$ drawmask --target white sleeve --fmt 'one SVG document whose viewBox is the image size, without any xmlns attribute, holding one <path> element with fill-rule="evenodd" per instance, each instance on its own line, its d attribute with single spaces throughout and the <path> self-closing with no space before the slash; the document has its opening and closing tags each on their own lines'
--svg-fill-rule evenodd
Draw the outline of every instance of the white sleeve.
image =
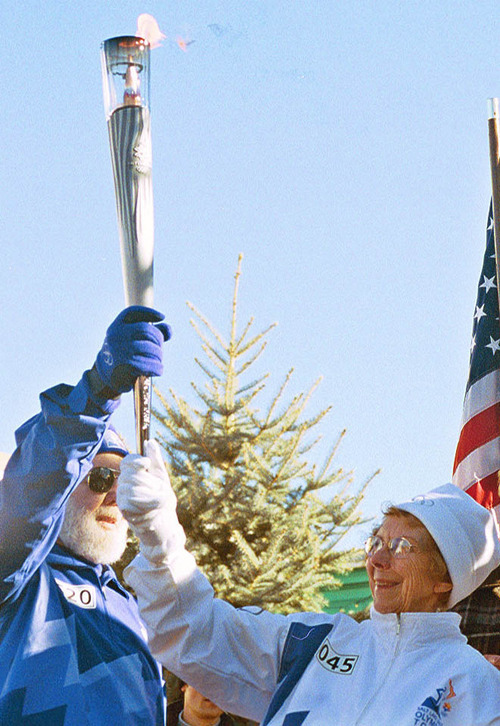
<svg viewBox="0 0 500 726">
<path fill-rule="evenodd" d="M 183 549 L 169 562 L 153 565 L 140 553 L 125 571 L 127 582 L 134 588 L 143 620 L 147 628 L 151 652 L 163 665 L 227 711 L 259 721 L 263 718 L 276 687 L 282 653 L 289 625 L 288 617 L 253 608 L 236 609 L 227 602 L 217 599 L 209 582 L 197 568 L 193 556 Z"/>
</svg>

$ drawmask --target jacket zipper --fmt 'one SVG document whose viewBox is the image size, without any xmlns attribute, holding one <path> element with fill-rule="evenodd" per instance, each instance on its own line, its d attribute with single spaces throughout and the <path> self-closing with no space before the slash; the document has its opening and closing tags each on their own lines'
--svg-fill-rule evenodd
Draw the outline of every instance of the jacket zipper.
<svg viewBox="0 0 500 726">
<path fill-rule="evenodd" d="M 368 710 L 376 696 L 379 692 L 382 686 L 384 685 L 396 659 L 399 653 L 400 643 L 401 642 L 399 638 L 401 627 L 401 613 L 396 613 L 397 619 L 395 635 L 397 636 L 396 646 L 393 653 L 392 658 L 389 664 L 383 679 L 359 715 L 355 723 L 355 726 L 360 724 L 365 712 Z"/>
</svg>

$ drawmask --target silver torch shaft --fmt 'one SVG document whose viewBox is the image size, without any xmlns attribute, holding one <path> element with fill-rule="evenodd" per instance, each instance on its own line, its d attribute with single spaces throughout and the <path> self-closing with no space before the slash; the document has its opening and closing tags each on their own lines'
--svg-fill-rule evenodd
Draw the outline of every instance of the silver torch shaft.
<svg viewBox="0 0 500 726">
<path fill-rule="evenodd" d="M 126 306 L 134 305 L 153 306 L 154 219 L 152 180 L 152 156 L 149 99 L 149 72 L 150 46 L 147 40 L 134 36 L 122 36 L 105 40 L 101 47 L 104 101 L 109 135 L 119 232 L 124 289 Z M 144 455 L 144 442 L 149 438 L 151 415 L 151 379 L 142 375 L 136 382 L 134 388 L 134 405 L 137 451 Z"/>
</svg>

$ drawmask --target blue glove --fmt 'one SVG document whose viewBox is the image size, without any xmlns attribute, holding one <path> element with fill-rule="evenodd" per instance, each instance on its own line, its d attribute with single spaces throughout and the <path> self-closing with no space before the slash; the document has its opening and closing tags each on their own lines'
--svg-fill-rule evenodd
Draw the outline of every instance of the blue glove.
<svg viewBox="0 0 500 726">
<path fill-rule="evenodd" d="M 105 387 L 116 395 L 129 391 L 133 388 L 136 379 L 140 376 L 159 376 L 163 373 L 162 354 L 163 343 L 171 338 L 170 326 L 163 322 L 165 316 L 152 308 L 140 306 L 131 306 L 122 311 L 108 328 L 104 342 L 95 362 L 94 368 Z"/>
</svg>

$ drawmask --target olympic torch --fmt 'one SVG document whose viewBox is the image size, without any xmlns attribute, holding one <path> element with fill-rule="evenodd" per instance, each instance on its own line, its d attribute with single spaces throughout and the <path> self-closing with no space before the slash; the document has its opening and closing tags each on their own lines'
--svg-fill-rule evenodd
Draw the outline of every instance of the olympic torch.
<svg viewBox="0 0 500 726">
<path fill-rule="evenodd" d="M 109 135 L 114 181 L 126 306 L 135 305 L 153 306 L 154 223 L 152 181 L 152 160 L 149 97 L 150 65 L 150 43 L 145 38 L 134 36 L 120 36 L 102 42 L 101 51 L 104 101 Z M 144 454 L 144 443 L 149 437 L 151 413 L 151 379 L 142 375 L 136 382 L 134 389 L 134 403 L 137 449 L 139 453 Z"/>
</svg>

